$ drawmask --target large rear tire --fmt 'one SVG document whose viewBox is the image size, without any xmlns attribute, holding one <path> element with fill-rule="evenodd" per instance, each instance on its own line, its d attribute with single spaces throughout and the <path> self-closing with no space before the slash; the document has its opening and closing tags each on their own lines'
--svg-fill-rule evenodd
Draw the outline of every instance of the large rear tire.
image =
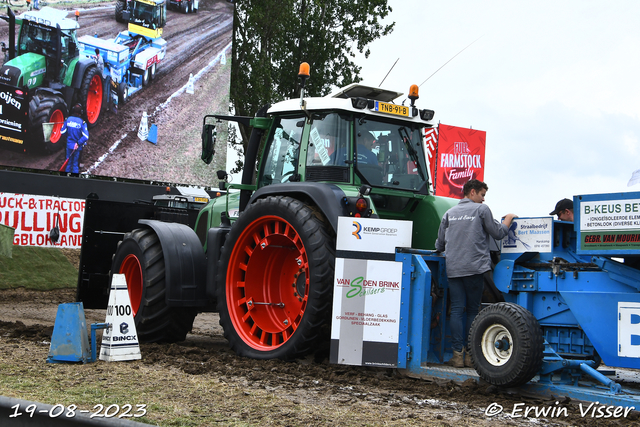
<svg viewBox="0 0 640 427">
<path fill-rule="evenodd" d="M 232 227 L 222 251 L 218 269 L 217 301 L 221 325 L 232 349 L 239 355 L 259 359 L 293 359 L 307 354 L 322 337 L 330 317 L 334 270 L 335 248 L 335 238 L 325 219 L 308 206 L 293 198 L 272 196 L 257 201 L 246 209 Z"/>
<path fill-rule="evenodd" d="M 193 308 L 173 307 L 168 306 L 166 302 L 166 286 L 164 253 L 159 239 L 155 231 L 150 228 L 141 228 L 126 234 L 118 246 L 113 258 L 112 273 L 124 274 L 126 280 L 136 327 L 139 339 L 143 342 L 174 342 L 183 341 L 188 333 L 192 328 L 197 311 Z"/>
<path fill-rule="evenodd" d="M 38 93 L 29 101 L 29 127 L 30 139 L 35 149 L 43 149 L 50 153 L 54 153 L 64 149 L 66 142 L 66 138 L 61 134 L 61 130 L 67 115 L 67 108 L 66 104 L 61 96 L 45 93 Z M 53 130 L 49 141 L 45 141 L 43 130 L 43 123 L 54 123 Z"/>
<path fill-rule="evenodd" d="M 116 1 L 115 10 L 115 17 L 116 21 L 121 23 L 125 22 L 122 15 L 126 5 L 126 1 L 122 1 L 118 0 Z"/>
<path fill-rule="evenodd" d="M 80 93 L 80 102 L 83 106 L 85 111 L 85 118 L 88 128 L 91 128 L 98 124 L 100 118 L 103 100 L 103 79 L 97 67 L 91 66 L 86 70 L 83 80 Z"/>
<path fill-rule="evenodd" d="M 480 312 L 474 320 L 469 332 L 469 346 L 473 364 L 480 377 L 491 384 L 506 387 L 514 387 L 524 384 L 533 378 L 540 370 L 543 360 L 544 342 L 540 325 L 532 313 L 517 304 L 502 302 L 491 305 Z"/>
</svg>

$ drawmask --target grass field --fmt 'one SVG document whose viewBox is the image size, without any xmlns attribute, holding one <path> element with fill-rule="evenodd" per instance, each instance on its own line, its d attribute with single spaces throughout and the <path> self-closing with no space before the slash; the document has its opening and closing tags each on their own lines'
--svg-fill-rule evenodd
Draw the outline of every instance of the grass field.
<svg viewBox="0 0 640 427">
<path fill-rule="evenodd" d="M 0 256 L 0 289 L 24 288 L 42 291 L 63 288 L 75 287 L 77 283 L 78 271 L 63 254 L 59 248 L 45 248 L 13 245 L 11 258 Z"/>
</svg>

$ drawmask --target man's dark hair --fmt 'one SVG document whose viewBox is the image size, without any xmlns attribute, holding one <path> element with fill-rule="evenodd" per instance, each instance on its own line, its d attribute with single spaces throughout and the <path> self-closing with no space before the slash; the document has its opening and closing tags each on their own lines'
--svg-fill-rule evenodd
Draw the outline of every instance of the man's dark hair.
<svg viewBox="0 0 640 427">
<path fill-rule="evenodd" d="M 463 193 L 465 197 L 469 195 L 471 191 L 471 190 L 475 190 L 478 194 L 482 189 L 487 190 L 488 190 L 488 188 L 487 184 L 483 182 L 476 179 L 473 179 L 466 182 L 463 187 Z"/>
<path fill-rule="evenodd" d="M 97 47 L 95 50 L 96 55 L 99 55 L 100 53 L 100 51 Z"/>
<path fill-rule="evenodd" d="M 80 104 L 76 104 L 72 107 L 71 111 L 71 115 L 74 116 L 80 117 L 82 115 L 83 111 L 82 105 Z"/>
</svg>

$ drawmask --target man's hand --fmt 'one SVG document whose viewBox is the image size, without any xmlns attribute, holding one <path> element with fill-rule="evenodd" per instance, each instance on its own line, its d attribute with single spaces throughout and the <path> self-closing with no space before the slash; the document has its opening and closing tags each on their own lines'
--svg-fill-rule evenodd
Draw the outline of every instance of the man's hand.
<svg viewBox="0 0 640 427">
<path fill-rule="evenodd" d="M 79 144 L 75 143 L 74 148 L 74 150 L 77 150 L 78 149 L 78 145 Z"/>
</svg>

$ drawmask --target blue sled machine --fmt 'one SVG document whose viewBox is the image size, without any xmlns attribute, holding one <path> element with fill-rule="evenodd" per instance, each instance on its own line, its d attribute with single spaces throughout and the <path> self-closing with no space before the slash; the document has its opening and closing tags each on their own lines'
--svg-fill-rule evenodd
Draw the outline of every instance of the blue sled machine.
<svg viewBox="0 0 640 427">
<path fill-rule="evenodd" d="M 146 86 L 154 79 L 158 64 L 164 59 L 166 52 L 166 41 L 161 37 L 163 28 L 166 22 L 166 7 L 165 0 L 134 0 L 128 11 L 124 12 L 124 17 L 128 22 L 128 29 L 119 33 L 114 40 L 103 40 L 96 37 L 83 36 L 78 39 L 80 52 L 86 57 L 91 57 L 95 55 L 95 49 L 99 49 L 101 54 L 105 61 L 105 72 L 111 79 L 111 99 L 115 105 L 121 105 L 127 102 L 129 96 Z"/>
<path fill-rule="evenodd" d="M 470 329 L 468 351 L 475 369 L 455 369 L 444 364 L 451 356 L 447 307 L 448 289 L 445 257 L 430 250 L 396 249 L 394 264 L 402 264 L 395 279 L 391 276 L 391 267 L 372 264 L 388 262 L 382 253 L 363 261 L 358 251 L 367 249 L 338 247 L 339 260 L 336 264 L 331 359 L 333 363 L 397 367 L 410 376 L 443 378 L 461 381 L 480 378 L 496 386 L 547 396 L 569 396 L 573 399 L 640 408 L 640 395 L 612 379 L 625 377 L 626 368 L 640 369 L 640 192 L 578 196 L 574 197 L 575 223 L 559 221 L 549 217 L 515 219 L 509 234 L 501 243 L 500 260 L 484 286 L 497 289 L 495 302 L 485 303 Z M 396 233 L 398 228 L 370 224 L 368 230 L 385 230 L 385 234 Z M 396 322 L 398 329 L 387 327 Z"/>
</svg>

